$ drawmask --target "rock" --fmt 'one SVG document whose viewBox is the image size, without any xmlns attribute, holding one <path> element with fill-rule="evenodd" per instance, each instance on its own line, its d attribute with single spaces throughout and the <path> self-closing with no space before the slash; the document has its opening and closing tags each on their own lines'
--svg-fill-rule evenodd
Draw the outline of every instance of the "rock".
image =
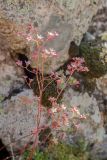
<svg viewBox="0 0 107 160">
<path fill-rule="evenodd" d="M 8 20 L 7 17 L 6 17 L 2 14 L 0 14 L 0 41 L 1 47 L 0 49 L 3 50 L 10 52 L 12 57 L 14 58 L 18 55 L 17 54 L 21 52 L 25 49 L 27 49 L 27 45 L 26 42 L 23 37 L 17 35 L 17 31 L 18 32 L 20 31 L 20 27 L 19 27 L 13 22 L 11 21 L 13 20 Z M 27 54 L 26 52 L 28 51 L 26 50 L 25 54 Z"/>
<path fill-rule="evenodd" d="M 106 95 L 107 95 L 107 74 L 105 74 L 105 75 L 96 80 L 97 87 L 100 91 L 101 92 Z"/>
<path fill-rule="evenodd" d="M 76 0 L 67 0 L 69 1 L 64 0 L 58 1 L 60 0 L 51 0 L 53 1 L 48 0 L 46 3 L 44 0 L 40 0 L 34 1 L 35 0 L 30 1 L 24 0 L 21 1 L 17 0 L 18 1 L 6 0 L 7 1 L 0 0 L 0 8 L 6 15 L 9 19 L 11 19 L 19 24 L 23 24 L 26 25 L 26 23 L 31 23 L 36 27 L 37 27 L 40 33 L 44 35 L 49 31 L 56 31 L 59 33 L 59 37 L 46 44 L 46 47 L 50 47 L 55 49 L 58 53 L 58 57 L 56 58 L 52 58 L 48 61 L 45 64 L 45 72 L 48 73 L 56 69 L 64 63 L 68 58 L 68 53 L 70 42 L 75 41 L 77 45 L 78 44 L 79 44 L 81 40 L 83 35 L 87 30 L 92 18 L 96 13 L 99 7 L 101 8 L 102 5 L 104 1 L 98 0 L 93 1 L 91 0 L 84 0 L 80 1 Z"/>
<path fill-rule="evenodd" d="M 92 33 L 86 32 L 83 37 L 83 41 L 88 42 L 95 41 L 95 37 L 91 34 Z"/>
<path fill-rule="evenodd" d="M 99 110 L 99 107 L 96 100 L 93 95 L 91 97 L 87 92 L 83 93 L 80 93 L 76 91 L 74 91 L 70 88 L 68 89 L 67 89 L 64 95 L 63 100 L 67 106 L 67 107 L 71 107 L 76 106 L 80 112 L 81 114 L 85 114 L 86 115 L 86 119 L 82 120 L 84 121 L 79 121 L 79 125 L 78 132 L 80 132 L 85 138 L 89 143 L 101 142 L 103 140 L 105 133 L 105 131 L 103 127 L 103 123 L 101 114 Z"/>
<path fill-rule="evenodd" d="M 107 135 L 107 74 L 105 74 L 105 75 L 96 80 L 96 86 L 99 92 L 102 93 L 102 97 L 100 98 L 100 96 L 99 96 L 98 100 L 96 101 L 100 102 L 99 105 L 100 103 L 99 107 L 102 113 L 103 121 L 103 125 L 105 129 Z M 99 98 L 102 99 L 100 101 Z"/>
<path fill-rule="evenodd" d="M 23 72 L 17 67 L 15 63 L 11 58 L 9 52 L 4 50 L 0 50 L 0 76 L 1 74 L 0 79 L 0 95 L 4 96 L 4 97 L 8 95 L 10 89 L 15 81 L 18 81 L 16 82 L 21 81 L 18 83 L 22 82 L 22 83 L 24 82 L 22 78 L 21 77 Z"/>
<path fill-rule="evenodd" d="M 24 89 L 22 92 L 16 95 L 11 97 L 10 99 L 3 102 L 1 108 L 2 106 L 2 110 L 0 114 L 0 138 L 5 145 L 5 147 L 6 145 L 9 151 L 10 149 L 10 145 L 8 145 L 11 141 L 12 145 L 13 143 L 13 150 L 16 151 L 23 149 L 24 149 L 25 145 L 35 141 L 35 136 L 36 135 L 32 134 L 35 129 L 37 125 L 36 117 L 37 111 L 37 97 L 35 97 L 32 90 L 30 89 Z M 41 126 L 46 123 L 46 116 L 44 111 L 43 110 L 41 117 L 40 126 Z M 10 141 L 9 143 L 9 136 L 10 137 Z"/>
<path fill-rule="evenodd" d="M 24 108 L 20 106 L 18 106 L 18 102 L 16 102 L 17 100 L 11 100 L 11 96 L 12 98 L 16 95 L 17 99 L 18 99 L 17 94 L 23 91 L 23 88 L 25 84 L 23 77 L 22 79 L 23 73 L 22 69 L 17 66 L 15 62 L 17 58 L 18 53 L 27 54 L 26 50 L 27 46 L 26 42 L 23 38 L 19 37 L 16 36 L 17 27 L 16 26 L 13 22 L 7 19 L 1 14 L 0 15 L 0 139 L 2 139 L 4 144 L 10 149 L 8 145 L 9 141 L 9 136 L 8 138 L 9 135 L 12 142 L 13 142 L 23 134 L 27 133 L 28 128 L 27 127 L 25 131 L 24 129 L 25 125 L 21 123 L 25 123 L 26 119 L 25 113 L 27 112 L 26 107 Z M 20 145 L 25 144 L 24 141 L 19 145 L 18 140 L 16 143 L 16 147 L 13 149 L 19 149 Z M 3 133 L 4 135 L 5 138 L 3 138 Z M 25 116 L 23 121 L 23 116 Z M 29 93 L 30 95 L 30 90 Z"/>
<path fill-rule="evenodd" d="M 19 85 L 20 83 L 20 85 L 19 89 L 24 83 L 24 81 L 22 77 L 23 76 L 23 72 L 22 69 L 17 66 L 15 62 L 17 60 L 18 54 L 18 53 L 27 54 L 27 45 L 23 38 L 19 37 L 16 36 L 17 27 L 16 26 L 13 22 L 7 19 L 2 15 L 0 13 L 0 96 L 4 96 L 2 97 L 8 96 L 8 95 L 10 91 L 12 87 L 13 89 L 13 85 L 16 85 L 16 89 L 18 84 Z M 17 84 L 16 83 L 17 81 Z"/>
<path fill-rule="evenodd" d="M 105 139 L 102 143 L 98 143 L 96 144 L 91 152 L 90 156 L 91 160 L 106 160 L 107 158 L 107 139 Z"/>
<path fill-rule="evenodd" d="M 102 33 L 107 31 L 107 1 L 105 0 L 103 7 L 99 9 L 97 13 L 93 18 L 91 23 L 89 27 L 89 30 L 88 31 L 96 37 L 99 37 Z"/>
</svg>

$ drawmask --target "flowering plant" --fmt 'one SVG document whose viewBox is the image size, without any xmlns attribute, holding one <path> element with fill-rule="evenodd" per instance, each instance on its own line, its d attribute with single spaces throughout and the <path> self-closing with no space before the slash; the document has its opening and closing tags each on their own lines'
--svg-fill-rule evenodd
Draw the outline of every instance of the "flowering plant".
<svg viewBox="0 0 107 160">
<path fill-rule="evenodd" d="M 76 57 L 72 59 L 70 64 L 67 66 L 67 70 L 69 74 L 69 76 L 68 77 L 64 77 L 59 74 L 56 72 L 52 72 L 50 75 L 46 76 L 44 74 L 44 65 L 47 60 L 48 62 L 48 58 L 52 58 L 58 56 L 58 53 L 52 48 L 47 48 L 45 47 L 45 43 L 56 38 L 56 37 L 60 35 L 55 31 L 56 32 L 47 32 L 47 34 L 44 38 L 42 35 L 38 34 L 38 31 L 31 25 L 30 24 L 27 28 L 27 33 L 23 33 L 19 32 L 17 34 L 18 36 L 22 36 L 26 39 L 27 43 L 34 44 L 32 53 L 31 57 L 36 64 L 36 68 L 32 68 L 30 64 L 31 64 L 30 60 L 25 60 L 23 61 L 19 60 L 15 63 L 19 66 L 23 68 L 26 72 L 31 73 L 32 77 L 28 77 L 26 74 L 24 77 L 29 87 L 32 88 L 32 83 L 33 83 L 35 79 L 34 78 L 36 77 L 38 92 L 38 99 L 37 112 L 35 116 L 36 118 L 36 124 L 35 128 L 32 133 L 35 137 L 35 141 L 33 145 L 32 144 L 31 152 L 28 158 L 28 160 L 32 158 L 35 151 L 35 149 L 37 149 L 41 142 L 39 140 L 39 136 L 42 131 L 48 128 L 49 128 L 53 131 L 57 131 L 58 134 L 60 139 L 64 138 L 65 134 L 62 134 L 66 127 L 71 127 L 70 124 L 72 117 L 77 116 L 81 119 L 86 119 L 86 116 L 81 114 L 80 113 L 76 106 L 69 108 L 64 104 L 58 103 L 58 101 L 57 101 L 65 89 L 68 83 L 71 85 L 79 85 L 79 82 L 73 79 L 72 77 L 75 72 L 84 72 L 89 70 L 86 66 L 85 68 L 85 63 L 83 58 Z M 50 95 L 47 100 L 50 101 L 50 105 L 51 104 L 49 108 L 46 108 L 49 120 L 49 121 L 46 126 L 44 126 L 40 127 L 42 113 L 43 109 L 43 105 L 42 103 L 44 96 L 44 92 L 53 82 L 56 84 L 56 88 L 57 96 L 55 97 Z M 20 97 L 23 102 L 23 103 L 32 104 L 32 100 L 28 99 L 26 98 L 28 97 Z M 48 134 L 46 139 L 46 136 L 44 140 L 45 143 L 49 136 Z M 73 122 L 76 127 L 78 127 L 76 123 L 74 122 Z M 44 85 L 47 80 L 48 84 Z M 55 136 L 53 139 L 56 138 Z"/>
</svg>

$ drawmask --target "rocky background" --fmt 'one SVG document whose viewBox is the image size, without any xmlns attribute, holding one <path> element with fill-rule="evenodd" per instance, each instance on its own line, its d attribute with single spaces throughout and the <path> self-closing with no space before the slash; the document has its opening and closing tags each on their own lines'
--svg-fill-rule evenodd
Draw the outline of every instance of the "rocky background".
<svg viewBox="0 0 107 160">
<path fill-rule="evenodd" d="M 73 41 L 84 57 L 90 70 L 89 74 L 86 76 L 80 76 L 81 87 L 78 91 L 70 87 L 65 92 L 63 96 L 63 101 L 69 106 L 74 105 L 78 106 L 82 113 L 88 114 L 88 118 L 84 122 L 80 122 L 80 133 L 84 136 L 86 141 L 92 146 L 93 146 L 91 156 L 92 160 L 100 160 L 107 159 L 107 89 L 107 65 L 106 56 L 107 52 L 106 33 L 104 34 L 107 30 L 107 2 L 102 0 L 81 0 L 81 2 L 78 0 L 60 0 L 62 1 L 54 0 L 53 1 L 47 0 L 33 1 L 25 0 L 27 1 L 19 0 L 5 0 L 7 1 L 0 0 L 0 139 L 10 151 L 10 147 L 9 143 L 12 142 L 14 146 L 14 151 L 16 151 L 28 142 L 33 143 L 33 137 L 29 136 L 35 127 L 35 116 L 37 102 L 36 101 L 36 97 L 32 89 L 28 89 L 23 78 L 24 73 L 23 70 L 18 67 L 15 62 L 18 58 L 18 54 L 25 54 L 30 60 L 32 49 L 23 38 L 18 38 L 15 34 L 17 30 L 25 30 L 20 26 L 23 24 L 32 23 L 44 36 L 47 31 L 56 31 L 59 33 L 59 37 L 51 43 L 46 44 L 47 47 L 53 47 L 59 54 L 57 59 L 49 59 L 49 63 L 45 65 L 45 73 L 49 73 L 52 71 L 57 69 L 66 62 L 69 57 L 68 51 L 71 52 L 71 56 L 76 56 L 80 53 L 73 53 L 70 43 Z M 96 54 L 103 59 L 103 63 L 96 63 Z M 41 124 L 46 124 L 46 114 L 44 111 Z M 26 104 L 21 100 L 26 99 L 27 96 L 30 100 L 26 102 L 30 104 L 26 108 Z M 71 135 L 68 135 L 68 141 L 71 142 Z M 102 49 L 98 52 L 99 43 Z M 31 98 L 34 104 L 30 103 Z M 31 66 L 34 66 L 33 61 Z M 95 58 L 95 61 L 92 59 Z"/>
</svg>

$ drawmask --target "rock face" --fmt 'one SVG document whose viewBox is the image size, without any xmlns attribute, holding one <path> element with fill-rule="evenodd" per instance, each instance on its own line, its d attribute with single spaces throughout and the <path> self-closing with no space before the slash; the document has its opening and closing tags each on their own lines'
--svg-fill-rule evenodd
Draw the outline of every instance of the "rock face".
<svg viewBox="0 0 107 160">
<path fill-rule="evenodd" d="M 90 156 L 91 158 L 91 160 L 106 160 L 107 158 L 107 139 L 106 139 L 101 143 L 97 143 L 94 147 L 92 151 Z"/>
<path fill-rule="evenodd" d="M 97 80 L 97 87 L 103 94 L 107 95 L 107 74 L 104 75 L 104 76 L 98 79 Z"/>
<path fill-rule="evenodd" d="M 99 10 L 97 14 L 95 15 L 97 16 L 94 16 L 90 26 L 89 28 L 89 32 L 90 32 L 95 36 L 97 37 L 98 36 L 103 32 L 107 31 L 107 1 L 105 1 L 105 4 L 103 8 Z"/>
<path fill-rule="evenodd" d="M 14 23 L 11 22 L 12 22 L 1 16 L 0 18 L 0 74 L 1 76 L 0 76 L 0 95 L 5 97 L 5 96 L 8 96 L 9 93 L 13 86 L 13 84 L 16 84 L 16 86 L 14 86 L 15 87 L 17 88 L 17 85 L 19 83 L 20 85 L 24 83 L 24 81 L 23 82 L 22 75 L 23 75 L 23 73 L 20 68 L 17 67 L 17 65 L 15 64 L 15 61 L 13 60 L 14 58 L 17 57 L 17 51 L 19 50 L 19 52 L 22 52 L 24 48 L 26 48 L 26 43 L 22 40 L 20 38 L 16 37 L 15 33 L 16 27 L 15 27 Z M 19 82 L 16 84 L 16 81 Z"/>
<path fill-rule="evenodd" d="M 10 146 L 6 144 L 9 144 L 9 138 L 12 144 L 13 142 L 14 150 L 15 151 L 17 151 L 24 147 L 27 143 L 29 144 L 34 142 L 35 138 L 34 134 L 32 134 L 34 131 L 37 125 L 36 121 L 37 107 L 37 99 L 34 95 L 33 91 L 29 89 L 23 89 L 25 90 L 15 96 L 12 96 L 8 101 L 7 99 L 4 103 L 3 102 L 1 107 L 0 124 L 0 137 L 5 145 L 10 151 Z M 45 112 L 42 112 L 40 126 L 46 123 L 46 117 Z"/>
<path fill-rule="evenodd" d="M 46 68 L 45 72 L 48 73 L 56 69 L 64 63 L 68 58 L 68 53 L 69 45 L 71 41 L 75 41 L 76 44 L 79 44 L 81 40 L 83 35 L 87 30 L 90 22 L 93 16 L 102 5 L 103 0 L 80 0 L 52 0 L 54 1 L 46 0 L 30 0 L 4 0 L 0 0 L 0 10 L 6 15 L 7 19 L 3 18 L 0 12 L 0 102 L 0 137 L 5 145 L 7 145 L 9 141 L 8 136 L 10 136 L 11 142 L 15 143 L 14 149 L 16 150 L 26 144 L 30 140 L 26 136 L 30 134 L 35 127 L 36 126 L 35 117 L 37 102 L 36 102 L 29 106 L 27 106 L 20 101 L 20 97 L 36 98 L 31 90 L 27 90 L 27 89 L 23 87 L 25 81 L 21 78 L 23 74 L 22 70 L 16 66 L 15 61 L 18 53 L 22 53 L 30 56 L 29 51 L 25 50 L 29 46 L 27 46 L 25 41 L 17 37 L 15 33 L 16 28 L 21 24 L 33 23 L 34 27 L 37 27 L 40 33 L 44 35 L 48 31 L 56 31 L 59 33 L 59 37 L 55 40 L 47 44 L 47 47 L 53 47 L 58 53 L 58 58 L 52 59 L 49 64 L 45 64 Z M 95 98 L 88 95 L 88 93 L 82 93 L 76 92 L 70 89 L 65 93 L 65 100 L 66 104 L 71 105 L 75 105 L 80 106 L 80 110 L 84 113 L 88 114 L 88 118 L 85 123 L 81 123 L 81 129 L 86 137 L 87 140 L 94 141 L 102 141 L 104 134 L 104 129 L 102 123 L 101 115 L 99 111 L 98 105 Z M 15 95 L 10 94 L 14 90 L 18 90 L 18 93 L 15 91 Z M 42 124 L 46 123 L 43 115 Z M 2 100 L 7 97 L 6 101 L 2 101 Z M 101 85 L 99 84 L 100 89 Z M 14 22 L 10 21 L 13 20 Z"/>
<path fill-rule="evenodd" d="M 27 91 L 23 88 L 25 84 L 23 77 L 22 79 L 23 73 L 23 71 L 16 65 L 15 61 L 17 58 L 18 53 L 26 54 L 26 50 L 27 46 L 25 41 L 19 37 L 16 36 L 17 27 L 16 26 L 13 22 L 0 15 L 0 137 L 6 146 L 9 142 L 9 138 L 10 136 L 10 141 L 14 142 L 15 140 L 16 146 L 15 144 L 15 149 L 17 148 L 18 150 L 19 143 L 16 139 L 21 137 L 19 136 L 23 136 L 23 133 L 27 133 L 27 129 L 30 135 L 30 131 L 28 130 L 28 126 L 32 128 L 31 125 L 35 126 L 33 122 L 34 122 L 34 116 L 32 115 L 31 121 L 30 121 L 26 119 L 29 117 L 29 114 L 34 114 L 36 112 L 32 109 L 31 108 L 27 109 L 24 105 L 24 107 L 21 106 L 21 102 L 18 107 L 18 97 L 22 95 L 16 95 L 19 93 L 23 91 L 23 90 L 25 91 L 21 94 L 25 96 L 27 96 L 31 95 L 33 98 L 33 94 L 32 91 L 28 90 Z M 21 146 L 25 144 L 23 140 L 21 144 Z M 29 121 L 32 124 L 29 124 L 29 126 L 27 121 Z M 17 96 L 13 98 L 12 100 L 11 97 L 15 96 L 15 95 Z M 31 111 L 29 113 L 28 109 L 29 110 Z M 28 125 L 24 125 L 25 123 Z"/>
<path fill-rule="evenodd" d="M 92 18 L 96 13 L 99 7 L 101 7 L 103 3 L 103 0 L 86 0 L 79 1 L 77 0 L 60 0 L 62 1 L 56 0 L 49 1 L 42 0 L 38 0 L 36 1 L 32 0 L 30 1 L 26 0 L 18 1 L 20 0 L 15 1 L 11 0 L 5 0 L 7 1 L 0 0 L 0 8 L 6 15 L 9 18 L 20 24 L 33 23 L 34 26 L 37 27 L 40 32 L 40 33 L 44 34 L 48 31 L 56 31 L 59 33 L 59 37 L 58 37 L 53 41 L 48 43 L 46 47 L 51 47 L 55 49 L 58 53 L 58 57 L 57 59 L 55 58 L 50 60 L 50 63 L 46 64 L 45 68 L 46 68 L 45 72 L 50 72 L 54 70 L 64 63 L 68 58 L 68 52 L 69 46 L 71 41 L 75 41 L 78 45 L 79 44 L 81 40 L 83 35 L 87 30 Z"/>
</svg>

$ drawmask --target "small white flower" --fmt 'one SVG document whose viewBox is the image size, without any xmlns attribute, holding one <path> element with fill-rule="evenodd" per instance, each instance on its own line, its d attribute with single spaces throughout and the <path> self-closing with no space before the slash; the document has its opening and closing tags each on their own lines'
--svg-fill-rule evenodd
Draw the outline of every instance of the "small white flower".
<svg viewBox="0 0 107 160">
<path fill-rule="evenodd" d="M 56 56 L 57 55 L 55 50 L 51 48 L 50 47 L 50 51 L 51 55 Z"/>
<path fill-rule="evenodd" d="M 54 32 L 48 32 L 48 36 L 53 37 L 57 37 L 59 35 L 56 31 Z"/>
<path fill-rule="evenodd" d="M 44 49 L 44 52 L 49 55 L 50 55 L 50 51 L 46 49 Z"/>
<path fill-rule="evenodd" d="M 66 108 L 67 107 L 63 104 L 62 103 L 61 107 L 64 111 Z"/>
<path fill-rule="evenodd" d="M 55 50 L 51 48 L 49 49 L 45 49 L 43 50 L 44 54 L 46 54 L 50 56 L 56 56 L 57 55 Z"/>
<path fill-rule="evenodd" d="M 54 36 L 54 33 L 50 32 L 48 32 L 49 37 L 50 36 Z"/>
<path fill-rule="evenodd" d="M 86 119 L 86 117 L 84 114 L 79 116 L 81 117 L 79 118 Z"/>
<path fill-rule="evenodd" d="M 57 108 L 53 108 L 51 109 L 52 113 L 56 113 L 57 112 Z"/>
<path fill-rule="evenodd" d="M 60 35 L 56 32 L 54 32 L 55 36 L 59 36 Z"/>
<path fill-rule="evenodd" d="M 67 126 L 69 126 L 69 121 L 66 121 L 65 124 Z"/>
<path fill-rule="evenodd" d="M 44 37 L 38 34 L 37 33 L 37 38 L 41 40 L 44 38 Z"/>
<path fill-rule="evenodd" d="M 30 41 L 33 40 L 32 37 L 33 36 L 28 35 L 26 39 L 28 40 L 26 41 Z"/>
</svg>

